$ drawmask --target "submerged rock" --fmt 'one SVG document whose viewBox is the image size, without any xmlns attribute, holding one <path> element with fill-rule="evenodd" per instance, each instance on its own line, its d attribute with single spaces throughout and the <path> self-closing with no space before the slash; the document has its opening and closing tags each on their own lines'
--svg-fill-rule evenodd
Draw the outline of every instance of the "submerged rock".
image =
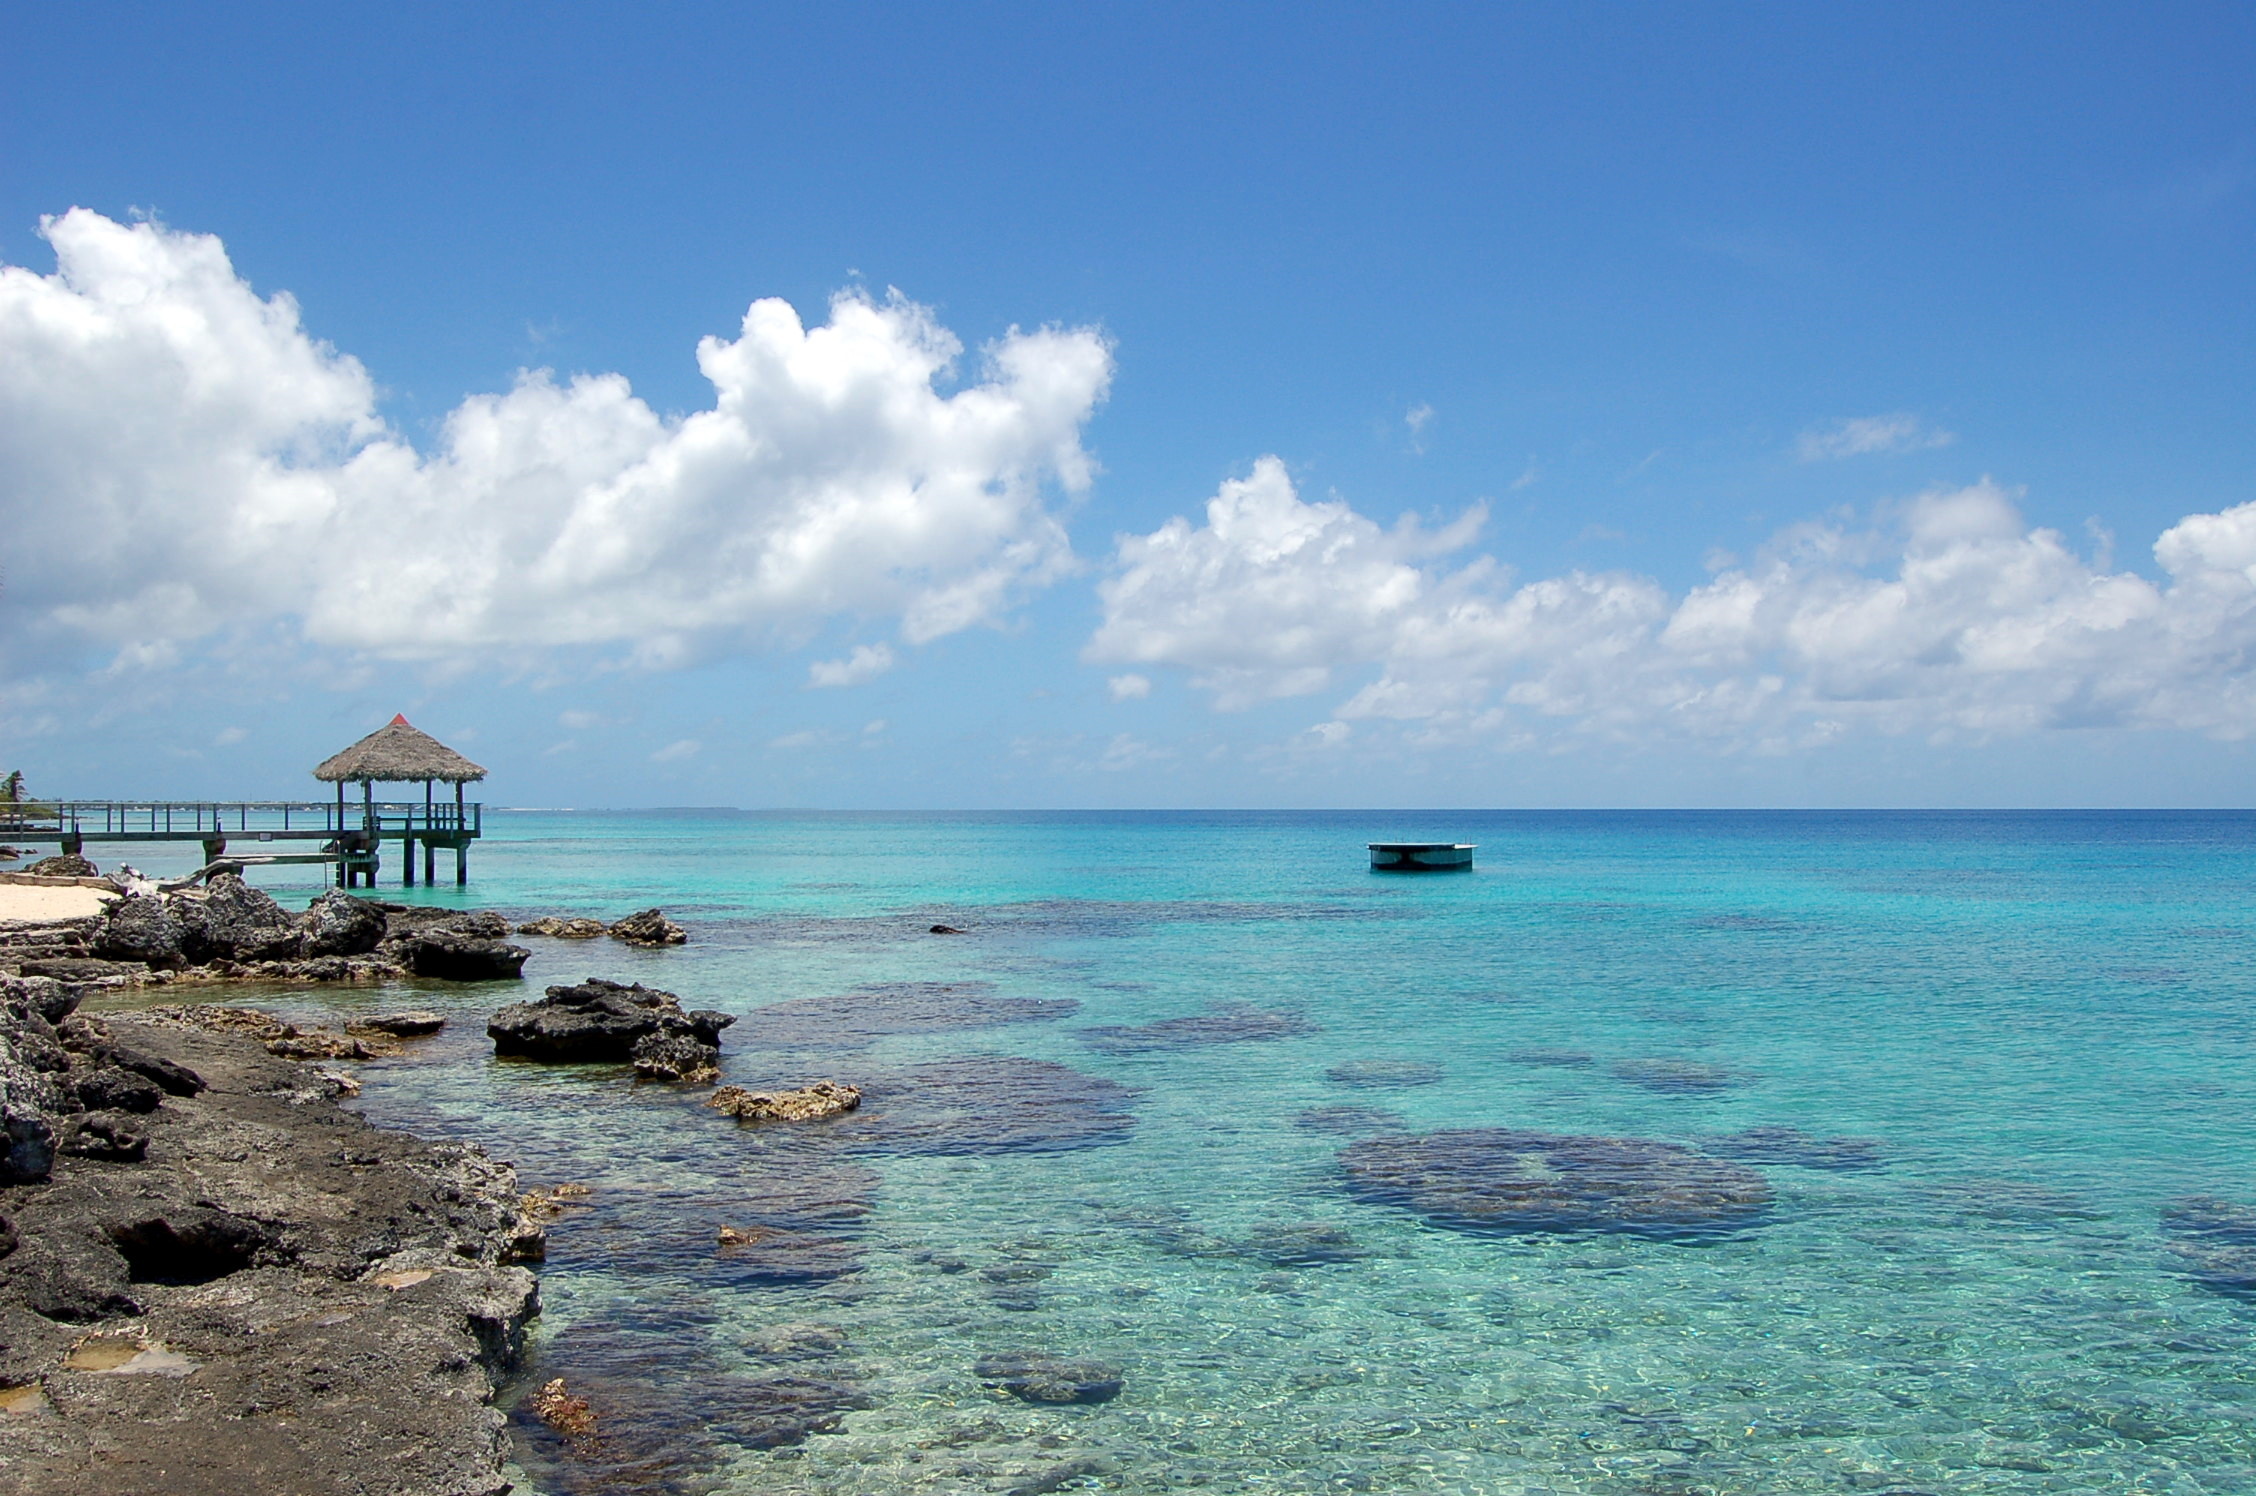
<svg viewBox="0 0 2256 1496">
<path fill-rule="evenodd" d="M 1509 1052 L 1504 1057 L 1507 1063 L 1533 1067 L 1572 1068 L 1587 1068 L 1595 1065 L 1595 1057 L 1586 1052 L 1561 1048 L 1531 1048 Z"/>
<path fill-rule="evenodd" d="M 1335 1065 L 1325 1072 L 1325 1077 L 1331 1084 L 1359 1089 L 1411 1088 L 1437 1084 L 1443 1079 L 1443 1067 L 1430 1062 L 1406 1060 L 1364 1060 Z"/>
<path fill-rule="evenodd" d="M 1705 1094 L 1729 1089 L 1742 1084 L 1744 1077 L 1725 1067 L 1703 1062 L 1664 1058 L 1621 1061 L 1611 1066 L 1610 1071 L 1618 1080 L 1661 1094 Z"/>
<path fill-rule="evenodd" d="M 770 1092 L 757 1092 L 734 1086 L 719 1088 L 705 1105 L 743 1121 L 804 1121 L 833 1116 L 856 1109 L 862 1102 L 861 1088 L 822 1080 L 804 1088 Z"/>
<path fill-rule="evenodd" d="M 1787 1126 L 1760 1126 L 1702 1142 L 1701 1148 L 1708 1153 L 1752 1163 L 1794 1166 L 1833 1171 L 1846 1171 L 1880 1168 L 1885 1162 L 1881 1144 L 1875 1140 L 1846 1137 L 1820 1138 Z"/>
<path fill-rule="evenodd" d="M 982 1382 L 1030 1402 L 1054 1404 L 1089 1404 L 1105 1402 L 1119 1395 L 1124 1384 L 1120 1367 L 1101 1360 L 1070 1360 L 1032 1352 L 1015 1352 L 986 1356 L 975 1364 L 974 1373 Z"/>
<path fill-rule="evenodd" d="M 606 927 L 601 921 L 584 917 L 544 916 L 516 925 L 516 933 L 562 939 L 583 940 L 599 938 L 606 933 Z"/>
<path fill-rule="evenodd" d="M 747 1015 L 739 1037 L 749 1045 L 830 1049 L 845 1045 L 865 1046 L 889 1035 L 931 1033 L 1059 1019 L 1078 1010 L 1079 1004 L 1071 999 L 1031 999 L 996 996 L 990 984 L 917 982 L 867 986 L 840 995 L 795 999 L 759 1007 Z"/>
<path fill-rule="evenodd" d="M 497 1053 L 548 1062 L 631 1061 L 638 1041 L 655 1036 L 690 1040 L 711 1050 L 717 1062 L 719 1032 L 735 1021 L 730 1015 L 708 1010 L 684 1011 L 674 993 L 591 977 L 580 984 L 550 986 L 541 1002 L 512 1004 L 494 1014 L 487 1027 Z"/>
<path fill-rule="evenodd" d="M 1384 1108 L 1354 1105 L 1333 1105 L 1308 1108 L 1295 1116 L 1294 1125 L 1304 1131 L 1340 1135 L 1399 1130 L 1405 1126 L 1405 1120 L 1400 1113 Z"/>
<path fill-rule="evenodd" d="M 1616 1232 L 1664 1238 L 1693 1236 L 1737 1229 L 1757 1222 L 1772 1202 L 1770 1187 L 1760 1172 L 1676 1145 L 1638 1139 L 1554 1135 L 1507 1129 L 1468 1129 L 1409 1136 L 1374 1138 L 1351 1144 L 1339 1154 L 1352 1193 L 1366 1200 L 1408 1209 L 1458 1229 L 1510 1232 Z"/>
<path fill-rule="evenodd" d="M 2160 1210 L 2160 1226 L 2168 1239 L 2167 1250 L 2175 1268 L 2211 1290 L 2238 1297 L 2256 1296 L 2256 1208 L 2212 1196 L 2186 1196 L 2166 1203 Z"/>
<path fill-rule="evenodd" d="M 659 908 L 652 908 L 625 917 L 609 926 L 608 933 L 612 938 L 631 945 L 649 947 L 684 944 L 687 939 L 686 929 L 665 918 Z"/>
<path fill-rule="evenodd" d="M 1113 1053 L 1132 1053 L 1190 1048 L 1218 1044 L 1290 1038 L 1319 1032 L 1318 1027 L 1297 1012 L 1265 1010 L 1247 1004 L 1219 1004 L 1203 1012 L 1138 1026 L 1103 1026 L 1079 1030 L 1075 1036 L 1089 1046 Z"/>
</svg>

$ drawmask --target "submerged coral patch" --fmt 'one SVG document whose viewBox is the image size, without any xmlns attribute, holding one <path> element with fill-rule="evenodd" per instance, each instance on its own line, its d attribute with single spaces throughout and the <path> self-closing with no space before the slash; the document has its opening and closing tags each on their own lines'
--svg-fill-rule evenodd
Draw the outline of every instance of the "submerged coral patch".
<svg viewBox="0 0 2256 1496">
<path fill-rule="evenodd" d="M 1401 1129 L 1405 1124 L 1402 1114 L 1385 1108 L 1356 1105 L 1329 1105 L 1305 1109 L 1294 1118 L 1294 1125 L 1301 1130 L 1327 1134 L 1346 1135 Z"/>
<path fill-rule="evenodd" d="M 2211 1290 L 2235 1296 L 2256 1296 L 2256 1207 L 2204 1195 L 2183 1197 L 2167 1203 L 2160 1210 L 2160 1226 L 2168 1239 L 2167 1250 L 2174 1267 Z"/>
<path fill-rule="evenodd" d="M 1847 1171 L 1880 1168 L 1885 1161 L 1881 1144 L 1875 1140 L 1846 1137 L 1817 1137 L 1792 1127 L 1775 1125 L 1750 1128 L 1741 1132 L 1705 1140 L 1701 1145 L 1707 1153 L 1751 1163 L 1794 1166 L 1831 1171 Z"/>
<path fill-rule="evenodd" d="M 1733 1070 L 1706 1062 L 1662 1058 L 1620 1061 L 1610 1067 L 1610 1073 L 1622 1081 L 1659 1094 L 1680 1095 L 1714 1093 L 1743 1084 L 1744 1077 Z"/>
<path fill-rule="evenodd" d="M 1510 1129 L 1467 1129 L 1401 1137 L 1378 1137 L 1350 1144 L 1339 1154 L 1352 1194 L 1369 1201 L 1410 1209 L 1444 1226 L 1506 1232 L 1617 1232 L 1665 1238 L 1691 1237 L 1736 1229 L 1757 1221 L 1771 1204 L 1771 1190 L 1760 1172 L 1676 1145 L 1639 1139 L 1544 1134 Z"/>
<path fill-rule="evenodd" d="M 1442 1067 L 1431 1062 L 1408 1060 L 1363 1060 L 1344 1063 L 1330 1067 L 1324 1077 L 1332 1084 L 1348 1088 L 1365 1089 L 1410 1088 L 1438 1084 L 1443 1078 Z"/>
<path fill-rule="evenodd" d="M 860 1110 L 832 1121 L 823 1132 L 867 1151 L 903 1154 L 948 1155 L 1064 1151 L 1123 1140 L 1136 1119 L 1121 1107 L 1140 1093 L 1133 1088 L 1050 1062 L 1000 1055 L 969 1055 L 917 1066 L 867 1081 Z"/>
<path fill-rule="evenodd" d="M 1077 1037 L 1092 1047 L 1112 1053 L 1132 1053 L 1186 1049 L 1218 1044 L 1290 1038 L 1318 1032 L 1318 1027 L 1297 1012 L 1264 1009 L 1246 1004 L 1218 1004 L 1201 1012 L 1138 1026 L 1102 1026 L 1078 1030 Z"/>
<path fill-rule="evenodd" d="M 785 1048 L 865 1047 L 886 1036 L 943 1032 L 1058 1019 L 1078 1011 L 1079 1003 L 1069 999 L 1028 999 L 997 996 L 988 983 L 911 982 L 868 986 L 842 994 L 790 1000 L 757 1008 L 742 1019 L 739 1042 Z"/>
</svg>

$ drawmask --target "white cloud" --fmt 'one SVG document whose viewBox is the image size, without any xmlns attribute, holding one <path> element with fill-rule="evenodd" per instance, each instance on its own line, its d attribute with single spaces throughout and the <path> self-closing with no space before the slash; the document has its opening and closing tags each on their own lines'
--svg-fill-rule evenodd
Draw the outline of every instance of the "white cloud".
<svg viewBox="0 0 2256 1496">
<path fill-rule="evenodd" d="M 1944 447 L 1956 440 L 1955 433 L 1929 428 L 1913 413 L 1901 412 L 1884 415 L 1843 419 L 1826 427 L 1804 432 L 1797 441 L 1797 453 L 1802 461 L 1809 462 L 1872 454 L 1899 453 Z"/>
<path fill-rule="evenodd" d="M 680 739 L 655 751 L 650 755 L 651 761 L 661 763 L 684 761 L 695 756 L 702 751 L 702 743 L 695 739 Z"/>
<path fill-rule="evenodd" d="M 1420 603 L 1429 581 L 1417 562 L 1467 544 L 1486 515 L 1478 507 L 1439 533 L 1427 533 L 1409 518 L 1386 531 L 1337 500 L 1311 505 L 1300 501 L 1281 459 L 1265 455 L 1247 479 L 1226 481 L 1207 507 L 1207 525 L 1198 529 L 1179 516 L 1152 534 L 1119 539 L 1116 574 L 1099 584 L 1106 614 L 1084 657 L 1096 663 L 1171 663 L 1192 665 L 1195 684 L 1214 691 L 1225 708 L 1324 689 L 1337 665 L 1377 657 L 1408 612 Z"/>
<path fill-rule="evenodd" d="M 844 659 L 821 661 L 810 664 L 809 681 L 813 687 L 845 687 L 862 683 L 890 670 L 897 661 L 891 646 L 880 644 L 858 646 Z"/>
<path fill-rule="evenodd" d="M 1421 455 L 1425 450 L 1425 436 L 1437 413 L 1429 403 L 1420 403 L 1410 408 L 1405 414 L 1404 423 L 1409 432 L 1411 451 Z"/>
<path fill-rule="evenodd" d="M 826 616 L 893 617 L 910 644 L 995 619 L 1021 590 L 1056 579 L 1072 560 L 1045 488 L 1083 489 L 1092 472 L 1079 432 L 1108 387 L 1111 352 L 1091 329 L 1012 330 L 984 350 L 976 379 L 943 395 L 962 347 L 922 306 L 843 292 L 814 329 L 779 299 L 753 302 L 735 339 L 704 338 L 696 352 L 715 404 L 685 417 L 661 417 L 618 375 L 526 373 L 509 392 L 469 398 L 445 419 L 434 451 L 419 453 L 379 416 L 374 383 L 358 361 L 309 336 L 287 294 L 261 300 L 234 271 L 218 239 L 76 210 L 44 223 L 58 273 L 0 266 L 0 522 L 10 604 L 46 630 L 144 650 L 282 617 L 312 642 L 390 658 L 444 660 L 593 645 L 660 666 L 724 648 L 795 642 Z"/>
<path fill-rule="evenodd" d="M 1437 536 L 1381 527 L 1339 502 L 1303 503 L 1279 464 L 1265 458 L 1249 480 L 1224 484 L 1200 528 L 1178 518 L 1151 535 L 1123 537 L 1089 658 L 1185 666 L 1221 707 L 1325 689 L 1344 670 L 1375 672 L 1325 724 L 1392 718 L 1431 735 L 1689 737 L 1731 749 L 1778 750 L 1859 729 L 2002 734 L 2091 725 L 2179 728 L 2235 738 L 2256 733 L 2256 504 L 2181 520 L 2154 545 L 2163 584 L 2080 560 L 2056 531 L 2026 526 L 2009 494 L 1990 482 L 1924 494 L 1880 526 L 1806 525 L 1783 531 L 1747 565 L 1732 565 L 1680 596 L 1634 573 L 1581 571 L 1520 583 L 1487 557 L 1456 565 L 1439 558 L 1471 540 L 1470 518 Z"/>
<path fill-rule="evenodd" d="M 1108 677 L 1108 689 L 1111 699 L 1117 702 L 1148 698 L 1152 689 L 1152 683 L 1146 675 L 1127 673 Z"/>
</svg>

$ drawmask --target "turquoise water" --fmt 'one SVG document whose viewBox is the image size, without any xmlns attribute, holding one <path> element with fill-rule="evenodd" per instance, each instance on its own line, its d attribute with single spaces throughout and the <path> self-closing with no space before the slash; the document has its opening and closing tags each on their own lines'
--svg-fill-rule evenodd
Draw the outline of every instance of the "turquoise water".
<svg viewBox="0 0 2256 1496">
<path fill-rule="evenodd" d="M 1385 814 L 499 815 L 472 860 L 473 886 L 406 895 L 531 913 L 617 915 L 656 903 L 692 929 L 692 944 L 662 953 L 533 939 L 529 979 L 637 978 L 734 1014 L 793 1000 L 793 1025 L 741 1021 L 725 1041 L 731 1082 L 870 1082 L 860 1133 L 755 1132 L 614 1070 L 495 1063 L 476 1020 L 510 995 L 494 988 L 282 995 L 291 1012 L 331 1018 L 413 999 L 464 1020 L 405 1058 L 365 1066 L 364 1110 L 389 1125 L 483 1139 L 534 1184 L 585 1182 L 594 1195 L 554 1227 L 535 1371 L 589 1391 L 612 1442 L 574 1455 L 525 1423 L 522 1459 L 537 1489 L 851 1493 L 1125 1491 L 1702 1493 L 1706 1492 L 2256 1492 L 2256 1305 L 2190 1275 L 2158 1213 L 2189 1194 L 2255 1204 L 2256 818 L 2247 815 Z M 1864 1143 L 1759 1168 L 1772 1204 L 1744 1229 L 1670 1239 L 1607 1233 L 1474 1233 L 1347 1192 L 1337 1154 L 1358 1137 L 1478 1126 L 1695 1144 L 1769 1126 Z M 1125 1389 L 1098 1405 L 1034 1406 L 981 1386 L 978 1359 L 1019 1349 L 1116 1363 Z M 1390 878 L 1364 869 L 1365 839 L 1477 840 L 1474 873 Z M 777 1403 L 849 1406 L 835 1431 L 771 1449 Z M 1068 1015 L 934 1029 L 1011 1012 L 1002 998 L 1077 1002 Z M 780 1229 L 764 1249 L 717 1249 L 721 1224 Z M 1081 1032 L 1215 1017 L 1111 1041 Z M 974 1054 L 1066 1067 L 941 1064 Z M 885 1033 L 888 1013 L 922 1015 L 923 1031 Z M 1336 1066 L 1424 1061 L 1359 1077 Z"/>
</svg>

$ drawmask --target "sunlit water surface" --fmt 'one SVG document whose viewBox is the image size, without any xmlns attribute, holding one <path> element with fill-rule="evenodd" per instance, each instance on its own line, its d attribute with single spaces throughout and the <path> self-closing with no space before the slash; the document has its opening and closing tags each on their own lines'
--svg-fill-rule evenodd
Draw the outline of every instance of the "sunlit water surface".
<svg viewBox="0 0 2256 1496">
<path fill-rule="evenodd" d="M 533 939 L 527 986 L 594 975 L 645 981 L 728 1012 L 885 989 L 763 1035 L 746 1019 L 726 1039 L 731 1082 L 892 1081 L 855 1142 L 741 1125 L 611 1067 L 548 1068 L 492 1060 L 481 1018 L 517 993 L 499 986 L 273 994 L 292 1016 L 333 1019 L 410 1002 L 449 1014 L 448 1033 L 364 1070 L 363 1110 L 386 1125 L 483 1141 L 534 1185 L 584 1182 L 594 1195 L 554 1228 L 531 1381 L 560 1374 L 592 1396 L 612 1442 L 576 1453 L 521 1416 L 525 1477 L 535 1489 L 819 1493 L 1119 1491 L 1707 1493 L 2256 1492 L 2255 1306 L 2190 1274 L 2159 1213 L 2191 1194 L 2256 1204 L 2251 1012 L 2256 820 L 2244 815 L 1950 814 L 494 815 L 470 886 L 383 896 L 608 918 L 656 903 L 694 932 L 683 949 Z M 1612 1234 L 1474 1234 L 1347 1193 L 1337 1155 L 1359 1135 L 1487 1126 L 1697 1144 L 1764 1126 L 1869 1144 L 1761 1169 L 1774 1203 L 1747 1228 L 1683 1240 Z M 1015 1350 L 1115 1363 L 1124 1390 L 1095 1405 L 1033 1405 L 981 1384 L 974 1363 Z M 1361 843 L 1400 836 L 1480 842 L 1470 875 L 1371 875 Z M 1064 1015 L 966 1028 L 996 998 L 1078 1003 Z M 794 1400 L 843 1412 L 836 1429 L 790 1444 Z M 720 1225 L 779 1230 L 764 1249 L 717 1248 Z M 926 1016 L 918 1033 L 864 1021 L 897 1001 Z M 1216 1016 L 1121 1041 L 1081 1031 Z M 941 1066 L 973 1054 L 1070 1068 Z"/>
</svg>

